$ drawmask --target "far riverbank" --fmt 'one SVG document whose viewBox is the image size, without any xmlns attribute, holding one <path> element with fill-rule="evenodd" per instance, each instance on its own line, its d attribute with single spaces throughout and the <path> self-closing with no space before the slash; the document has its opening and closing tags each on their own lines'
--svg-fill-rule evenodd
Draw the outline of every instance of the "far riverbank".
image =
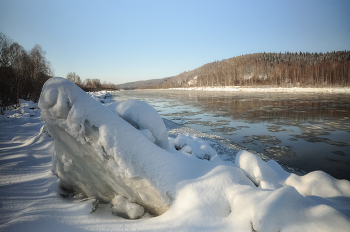
<svg viewBox="0 0 350 232">
<path fill-rule="evenodd" d="M 345 87 L 323 88 L 303 88 L 299 87 L 285 88 L 280 87 L 274 88 L 264 88 L 248 87 L 234 86 L 231 86 L 227 87 L 194 87 L 182 88 L 178 88 L 160 89 L 163 90 L 185 90 L 206 91 L 218 91 L 239 92 L 287 92 L 291 93 L 296 92 L 304 93 L 308 92 L 317 93 L 333 93 L 340 94 L 338 93 L 346 94 L 350 94 L 350 87 Z"/>
</svg>

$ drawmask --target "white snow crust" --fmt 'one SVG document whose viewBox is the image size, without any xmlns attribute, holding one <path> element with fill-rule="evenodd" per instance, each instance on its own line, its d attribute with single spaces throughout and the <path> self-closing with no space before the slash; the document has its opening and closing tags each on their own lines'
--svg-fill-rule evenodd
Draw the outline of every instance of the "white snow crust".
<svg viewBox="0 0 350 232">
<path fill-rule="evenodd" d="M 180 134 L 174 138 L 167 138 L 168 148 L 164 149 L 155 142 L 156 127 L 164 125 L 159 123 L 149 124 L 149 120 L 141 119 L 145 111 L 154 116 L 151 110 L 137 111 L 131 101 L 123 106 L 132 111 L 127 117 L 133 119 L 130 123 L 121 117 L 119 111 L 115 109 L 119 103 L 110 108 L 100 103 L 96 96 L 91 97 L 63 78 L 52 78 L 44 86 L 39 104 L 41 111 L 35 103 L 23 101 L 19 109 L 8 110 L 0 118 L 0 231 L 7 231 L 256 231 L 267 232 L 290 231 L 350 231 L 350 183 L 346 180 L 338 180 L 321 171 L 312 172 L 302 176 L 286 172 L 274 161 L 265 162 L 251 152 L 243 151 L 237 153 L 234 163 L 221 161 L 218 155 L 208 142 L 189 134 Z M 85 194 L 89 198 L 63 191 L 60 187 L 72 188 Z M 162 212 L 153 210 L 158 203 Z M 51 172 L 51 166 L 59 178 Z M 45 125 L 40 119 L 40 114 L 45 121 Z M 148 109 L 148 105 L 139 103 Z M 103 93 L 95 95 L 103 97 Z"/>
<path fill-rule="evenodd" d="M 164 149 L 169 149 L 168 136 L 168 132 L 166 128 L 162 119 L 156 110 L 151 106 L 145 102 L 139 100 L 131 99 L 125 101 L 113 103 L 108 105 L 107 107 L 118 114 L 122 118 L 128 122 L 136 128 L 149 139 L 154 143 L 160 147 Z"/>
<path fill-rule="evenodd" d="M 212 160 L 214 163 L 218 155 L 214 149 L 210 147 L 210 145 L 206 142 L 195 136 L 191 135 L 188 135 L 180 134 L 174 139 L 170 138 L 170 142 L 174 148 L 184 154 L 194 158 Z"/>
<path fill-rule="evenodd" d="M 246 151 L 241 151 L 236 156 L 235 164 L 246 173 L 247 177 L 257 186 L 262 189 L 275 190 L 284 186 L 293 186 L 302 196 L 307 196 L 332 197 L 350 197 L 350 182 L 346 180 L 338 180 L 324 172 L 320 171 L 314 171 L 303 176 L 299 176 L 285 171 L 279 165 L 276 161 L 272 160 L 265 162 L 253 154 Z"/>
</svg>

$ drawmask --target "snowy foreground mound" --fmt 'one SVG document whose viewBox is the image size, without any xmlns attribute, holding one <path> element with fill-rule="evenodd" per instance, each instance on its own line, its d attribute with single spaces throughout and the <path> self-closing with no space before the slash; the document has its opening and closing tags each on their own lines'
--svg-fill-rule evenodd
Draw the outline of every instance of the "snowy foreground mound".
<svg viewBox="0 0 350 232">
<path fill-rule="evenodd" d="M 53 172 L 59 177 L 61 186 L 68 190 L 82 193 L 113 205 L 112 211 L 120 216 L 133 219 L 140 218 L 145 219 L 125 222 L 118 221 L 112 225 L 106 222 L 110 227 L 93 228 L 85 227 L 90 230 L 106 230 L 127 231 L 131 230 L 168 231 L 201 231 L 206 230 L 221 231 L 350 231 L 350 183 L 345 180 L 337 180 L 321 171 L 310 173 L 302 177 L 285 172 L 275 161 L 264 162 L 258 157 L 246 151 L 240 151 L 236 156 L 235 164 L 221 161 L 215 151 L 202 140 L 190 136 L 180 135 L 168 143 L 168 135 L 162 120 L 154 109 L 147 104 L 136 100 L 131 100 L 106 106 L 92 98 L 72 83 L 62 78 L 52 78 L 44 85 L 39 103 L 42 118 L 49 133 L 55 140 L 55 152 L 53 156 Z"/>
</svg>

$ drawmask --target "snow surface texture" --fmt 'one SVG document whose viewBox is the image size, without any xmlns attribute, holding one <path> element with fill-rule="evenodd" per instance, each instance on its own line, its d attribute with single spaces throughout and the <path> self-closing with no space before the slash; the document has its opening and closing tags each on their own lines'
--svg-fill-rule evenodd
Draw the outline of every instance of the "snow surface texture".
<svg viewBox="0 0 350 232">
<path fill-rule="evenodd" d="M 131 99 L 126 101 L 118 102 L 106 106 L 110 109 L 115 112 L 121 117 L 132 125 L 148 138 L 151 141 L 160 147 L 164 149 L 169 149 L 168 133 L 162 119 L 158 113 L 153 107 L 143 101 Z"/>
<path fill-rule="evenodd" d="M 260 159 L 257 159 L 255 155 L 245 151 L 241 151 L 236 156 L 236 160 L 235 162 L 236 166 L 240 168 L 246 173 L 247 177 L 253 181 L 255 185 L 262 189 L 275 190 L 284 186 L 293 186 L 302 196 L 310 196 L 310 195 L 322 197 L 336 197 L 341 196 L 350 197 L 350 182 L 346 180 L 338 180 L 321 171 L 315 171 L 302 176 L 298 176 L 292 173 L 289 173 L 285 171 L 278 165 L 276 161 L 272 160 L 265 162 Z"/>
<path fill-rule="evenodd" d="M 213 148 L 211 148 L 209 144 L 201 139 L 196 137 L 196 136 L 189 135 L 179 134 L 175 139 L 169 138 L 171 145 L 177 150 L 178 150 L 184 154 L 194 158 L 203 159 L 209 160 L 215 162 L 219 162 L 221 161 L 216 152 Z"/>
<path fill-rule="evenodd" d="M 169 197 L 172 190 L 170 208 L 160 216 L 152 217 L 138 204 L 119 194 L 112 195 L 110 204 L 99 204 L 94 198 L 68 197 L 59 187 L 60 182 L 51 172 L 51 155 L 54 149 L 52 138 L 48 136 L 40 119 L 40 111 L 34 103 L 25 101 L 21 108 L 7 111 L 0 118 L 0 231 L 250 231 L 350 231 L 350 193 L 349 181 L 337 180 L 322 172 L 314 172 L 301 177 L 286 172 L 274 161 L 265 162 L 255 155 L 245 151 L 239 152 L 236 156 L 235 164 L 216 160 L 211 159 L 199 159 L 200 155 L 191 156 L 189 152 L 179 152 L 186 146 L 199 147 L 205 145 L 204 141 L 191 135 L 179 135 L 170 139 L 170 146 L 166 151 L 155 145 L 132 126 L 128 127 L 137 142 L 118 143 L 118 148 L 134 158 L 141 158 L 131 153 L 137 151 L 130 144 L 139 144 L 138 139 L 142 138 L 143 151 L 142 155 L 151 161 L 142 160 L 145 166 L 143 170 L 137 172 L 150 183 L 170 182 L 157 185 L 158 189 L 169 189 Z M 78 110 L 76 105 L 79 101 L 68 93 L 67 86 L 55 88 L 61 91 L 65 89 L 66 99 L 73 100 L 67 118 L 60 121 L 61 125 L 67 125 L 64 121 L 71 117 L 72 110 Z M 56 151 L 57 162 L 62 162 L 62 169 L 78 168 L 73 159 L 67 154 L 59 159 Z M 80 92 L 84 97 L 86 114 L 103 109 L 91 103 L 87 96 Z M 167 171 L 173 172 L 172 166 L 162 167 L 167 164 L 169 158 L 177 170 L 172 180 Z M 65 81 L 56 78 L 47 83 L 65 85 Z M 94 167 L 98 171 L 109 171 L 113 168 L 108 166 L 105 170 Z M 97 125 L 90 123 L 101 130 L 102 123 Z M 153 151 L 159 152 L 161 155 L 154 157 Z M 128 220 L 123 218 L 141 218 L 140 220 Z M 154 171 L 160 175 L 152 179 Z M 117 115 L 113 112 L 114 121 Z M 97 101 L 93 101 L 106 108 Z M 211 153 L 209 148 L 206 153 Z M 96 151 L 95 157 L 99 157 Z M 141 194 L 142 199 L 146 196 Z M 119 125 L 124 128 L 124 124 Z"/>
</svg>

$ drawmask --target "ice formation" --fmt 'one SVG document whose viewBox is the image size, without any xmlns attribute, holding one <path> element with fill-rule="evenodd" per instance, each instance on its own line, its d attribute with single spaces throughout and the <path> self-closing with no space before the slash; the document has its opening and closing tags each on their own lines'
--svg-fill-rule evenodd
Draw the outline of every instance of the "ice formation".
<svg viewBox="0 0 350 232">
<path fill-rule="evenodd" d="M 110 202 L 117 194 L 126 198 L 132 203 L 136 203 L 142 206 L 150 213 L 156 215 L 164 213 L 169 207 L 175 192 L 175 187 L 178 182 L 189 177 L 195 178 L 204 174 L 214 167 L 213 163 L 198 164 L 200 160 L 191 158 L 179 153 L 169 152 L 163 149 L 168 147 L 168 139 L 159 137 L 162 135 L 167 136 L 160 124 L 159 119 L 155 127 L 142 117 L 144 112 L 146 120 L 157 119 L 149 106 L 138 101 L 127 101 L 116 106 L 117 112 L 124 117 L 126 121 L 91 97 L 74 84 L 63 78 L 56 78 L 49 79 L 44 85 L 39 102 L 39 106 L 42 111 L 42 117 L 49 132 L 55 141 L 55 153 L 53 159 L 53 170 L 60 179 L 63 188 L 83 193 L 88 196 L 93 196 L 103 201 Z M 141 129 L 150 131 L 155 138 L 156 145 L 140 131 L 135 128 L 135 124 Z"/>
</svg>

